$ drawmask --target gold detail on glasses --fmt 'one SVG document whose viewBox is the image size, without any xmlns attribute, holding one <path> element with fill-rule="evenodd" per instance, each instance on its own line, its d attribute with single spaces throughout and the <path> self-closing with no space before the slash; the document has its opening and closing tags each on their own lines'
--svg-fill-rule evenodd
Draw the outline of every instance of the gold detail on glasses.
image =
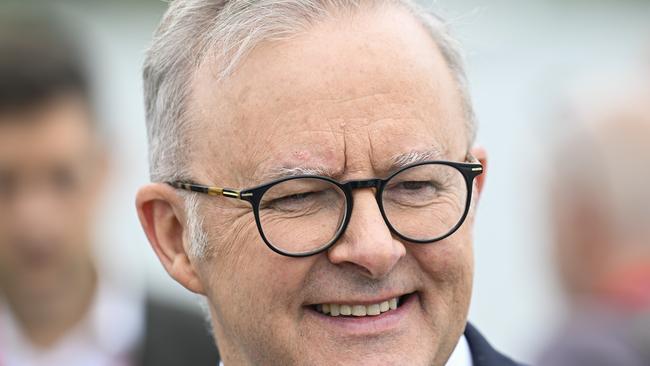
<svg viewBox="0 0 650 366">
<path fill-rule="evenodd" d="M 208 187 L 207 190 L 207 194 L 213 196 L 222 195 L 224 194 L 223 189 L 224 188 L 214 187 Z"/>
<path fill-rule="evenodd" d="M 235 190 L 231 190 L 221 189 L 221 194 L 224 196 L 234 198 L 240 198 L 240 191 Z"/>
</svg>

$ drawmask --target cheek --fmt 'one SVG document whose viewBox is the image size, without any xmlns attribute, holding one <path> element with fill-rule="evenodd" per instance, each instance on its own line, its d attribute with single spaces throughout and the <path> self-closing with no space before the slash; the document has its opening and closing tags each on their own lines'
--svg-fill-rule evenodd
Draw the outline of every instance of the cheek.
<svg viewBox="0 0 650 366">
<path fill-rule="evenodd" d="M 252 212 L 246 209 L 230 209 L 216 208 L 205 213 L 206 220 L 203 225 L 206 231 L 208 237 L 209 253 L 210 257 L 215 259 L 216 264 L 221 268 L 238 268 L 247 265 L 250 260 L 254 260 L 259 253 L 266 248 L 258 233 Z"/>
<path fill-rule="evenodd" d="M 208 228 L 209 245 L 211 249 L 208 268 L 203 270 L 209 296 L 214 299 L 216 304 L 221 304 L 247 310 L 252 318 L 258 313 L 281 312 L 288 314 L 294 313 L 295 306 L 299 306 L 301 299 L 299 295 L 312 261 L 308 259 L 299 260 L 279 255 L 268 248 L 260 236 L 251 212 L 247 215 L 243 214 L 224 225 L 213 225 Z"/>
<path fill-rule="evenodd" d="M 416 247 L 416 257 L 422 268 L 429 276 L 437 282 L 456 282 L 462 279 L 458 277 L 472 276 L 473 268 L 473 253 L 471 233 L 466 229 L 468 225 L 464 225 L 459 230 L 449 237 L 441 241 L 428 245 L 420 246 Z"/>
<path fill-rule="evenodd" d="M 298 260 L 282 256 L 270 250 L 261 239 L 251 214 L 250 219 L 236 219 L 229 225 L 209 227 L 210 245 L 215 247 L 209 259 L 199 265 L 199 274 L 210 302 L 213 317 L 212 322 L 219 347 L 226 349 L 238 348 L 247 350 L 248 356 L 254 359 L 261 359 L 270 354 L 289 354 L 288 350 L 299 336 L 296 332 L 299 327 L 303 297 L 302 292 L 306 275 L 314 261 L 307 258 Z M 232 344 L 235 339 L 240 344 Z"/>
<path fill-rule="evenodd" d="M 427 289 L 424 294 L 425 302 L 443 302 L 452 309 L 457 307 L 464 308 L 468 306 L 471 294 L 473 273 L 473 252 L 470 231 L 462 227 L 449 238 L 428 246 L 419 246 L 413 249 L 413 253 L 420 267 L 426 278 Z"/>
</svg>

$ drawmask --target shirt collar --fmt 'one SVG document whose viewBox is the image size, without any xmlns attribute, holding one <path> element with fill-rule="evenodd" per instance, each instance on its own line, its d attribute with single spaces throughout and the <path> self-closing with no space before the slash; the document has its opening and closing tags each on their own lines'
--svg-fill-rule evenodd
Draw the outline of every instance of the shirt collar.
<svg viewBox="0 0 650 366">
<path fill-rule="evenodd" d="M 471 351 L 469 345 L 465 336 L 462 334 L 459 340 L 446 365 L 447 366 L 473 366 Z"/>
</svg>

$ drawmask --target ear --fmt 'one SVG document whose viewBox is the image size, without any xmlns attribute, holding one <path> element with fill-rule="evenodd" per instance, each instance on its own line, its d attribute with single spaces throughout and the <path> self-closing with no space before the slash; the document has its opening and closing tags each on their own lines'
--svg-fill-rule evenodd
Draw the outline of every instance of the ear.
<svg viewBox="0 0 650 366">
<path fill-rule="evenodd" d="M 483 168 L 483 172 L 476 178 L 477 191 L 479 198 L 484 186 L 487 175 L 488 169 L 487 151 L 481 146 L 475 146 L 471 149 L 470 154 L 478 160 L 482 164 Z"/>
<path fill-rule="evenodd" d="M 183 286 L 194 293 L 205 294 L 195 268 L 188 255 L 189 244 L 186 239 L 187 233 L 185 209 L 183 200 L 172 187 L 161 183 L 152 183 L 141 188 L 138 192 L 136 198 L 136 205 L 140 222 L 153 249 L 168 274 Z"/>
</svg>

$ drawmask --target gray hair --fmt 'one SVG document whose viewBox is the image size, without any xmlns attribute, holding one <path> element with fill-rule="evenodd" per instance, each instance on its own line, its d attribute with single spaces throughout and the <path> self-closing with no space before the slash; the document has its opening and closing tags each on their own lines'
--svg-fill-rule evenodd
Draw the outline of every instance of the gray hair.
<svg viewBox="0 0 650 366">
<path fill-rule="evenodd" d="M 394 5 L 408 10 L 428 31 L 438 46 L 458 85 L 458 91 L 462 98 L 470 145 L 475 139 L 476 125 L 459 45 L 449 33 L 448 24 L 432 12 L 419 6 L 412 0 L 177 0 L 171 3 L 156 32 L 144 63 L 144 94 L 149 147 L 150 176 L 153 181 L 160 182 L 188 178 L 191 121 L 186 109 L 193 74 L 208 55 L 214 55 L 220 63 L 220 69 L 216 71 L 219 78 L 227 77 L 255 46 L 267 41 L 284 40 L 309 29 L 312 25 L 330 18 L 343 11 L 353 14 L 363 9 L 386 5 Z M 188 209 L 197 210 L 196 203 L 189 202 Z"/>
</svg>

